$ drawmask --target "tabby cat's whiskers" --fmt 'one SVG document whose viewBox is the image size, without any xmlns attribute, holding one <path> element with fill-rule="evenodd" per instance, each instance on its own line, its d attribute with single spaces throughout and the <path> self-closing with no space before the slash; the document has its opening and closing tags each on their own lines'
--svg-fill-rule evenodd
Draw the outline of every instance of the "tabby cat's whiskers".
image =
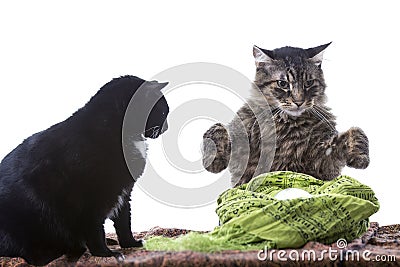
<svg viewBox="0 0 400 267">
<path fill-rule="evenodd" d="M 324 113 L 327 111 L 321 107 L 317 105 L 315 105 L 310 109 L 312 112 L 312 114 L 316 115 L 316 116 L 329 126 L 329 127 L 333 133 L 336 133 L 338 131 L 335 128 L 325 116 Z"/>
<path fill-rule="evenodd" d="M 236 116 L 226 129 L 222 124 L 215 124 L 204 134 L 204 138 L 213 140 L 218 148 L 218 153 L 214 155 L 203 154 L 203 162 L 207 170 L 216 173 L 228 167 L 232 176 L 231 180 L 234 187 L 248 182 L 262 171 L 277 171 L 286 170 L 308 174 L 323 180 L 331 180 L 338 176 L 345 165 L 357 168 L 366 168 L 369 163 L 367 138 L 360 128 L 353 128 L 339 136 L 335 128 L 335 117 L 325 105 L 326 100 L 324 75 L 321 67 L 323 50 L 330 44 L 326 44 L 317 47 L 306 49 L 291 47 L 284 47 L 273 50 L 267 50 L 254 46 L 253 51 L 257 68 L 254 84 L 262 86 L 254 88 L 248 103 L 262 103 L 266 100 L 268 105 L 256 106 L 257 113 L 247 104 L 243 105 L 237 112 Z M 236 132 L 244 127 L 248 135 L 248 143 L 231 143 L 228 132 Z M 213 149 L 202 149 L 208 151 L 215 153 Z"/>
</svg>

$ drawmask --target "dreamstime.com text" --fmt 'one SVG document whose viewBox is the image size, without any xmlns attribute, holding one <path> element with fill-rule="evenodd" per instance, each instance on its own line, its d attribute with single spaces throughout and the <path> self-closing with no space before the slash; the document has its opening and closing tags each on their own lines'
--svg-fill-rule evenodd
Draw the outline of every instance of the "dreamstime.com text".
<svg viewBox="0 0 400 267">
<path fill-rule="evenodd" d="M 327 249 L 317 251 L 312 249 L 306 250 L 283 250 L 269 249 L 266 247 L 262 250 L 258 250 L 257 256 L 258 260 L 263 261 L 273 261 L 274 259 L 280 261 L 321 261 L 325 259 L 329 259 L 330 261 L 334 261 L 338 260 L 343 261 L 357 261 L 364 260 L 362 261 L 381 262 L 396 262 L 396 255 L 372 255 L 372 252 L 368 250 L 362 250 L 362 251 L 346 249 L 348 243 L 343 239 L 339 239 L 337 242 L 337 249 L 330 247 Z"/>
</svg>

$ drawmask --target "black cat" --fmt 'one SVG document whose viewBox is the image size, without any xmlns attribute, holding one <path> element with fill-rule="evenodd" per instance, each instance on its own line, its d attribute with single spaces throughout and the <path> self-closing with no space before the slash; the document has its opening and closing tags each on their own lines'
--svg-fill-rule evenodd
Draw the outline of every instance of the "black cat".
<svg viewBox="0 0 400 267">
<path fill-rule="evenodd" d="M 120 246 L 124 248 L 142 246 L 141 241 L 137 241 L 132 237 L 130 215 L 130 194 L 135 181 L 143 172 L 146 159 L 145 138 L 156 138 L 167 129 L 166 120 L 169 110 L 166 100 L 160 90 L 167 83 L 147 82 L 134 76 L 125 76 L 113 80 L 102 87 L 96 95 L 83 107 L 66 120 L 28 138 L 4 158 L 0 165 L 0 256 L 15 257 L 23 257 L 29 264 L 43 265 L 65 254 L 69 260 L 77 260 L 88 248 L 92 255 L 104 257 L 114 256 L 119 260 L 123 259 L 122 254 L 110 250 L 105 243 L 104 222 L 107 217 L 113 220 Z M 130 105 L 129 122 L 123 119 L 132 96 L 137 100 Z M 128 158 L 124 157 L 123 148 L 127 151 Z"/>
</svg>

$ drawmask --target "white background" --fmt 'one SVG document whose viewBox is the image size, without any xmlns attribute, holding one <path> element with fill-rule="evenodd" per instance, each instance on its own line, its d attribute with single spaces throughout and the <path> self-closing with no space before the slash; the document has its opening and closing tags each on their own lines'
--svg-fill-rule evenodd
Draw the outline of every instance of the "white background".
<svg viewBox="0 0 400 267">
<path fill-rule="evenodd" d="M 374 189 L 381 203 L 381 210 L 370 219 L 383 224 L 400 223 L 398 207 L 399 176 L 398 172 L 400 144 L 397 131 L 399 110 L 400 90 L 398 79 L 400 63 L 398 29 L 400 22 L 396 1 L 241 1 L 240 5 L 234 1 L 202 1 L 107 1 L 9 1 L 0 3 L 0 159 L 28 136 L 65 119 L 89 100 L 101 86 L 113 78 L 127 73 L 147 79 L 168 68 L 184 63 L 201 61 L 219 63 L 235 69 L 252 79 L 255 71 L 251 48 L 254 44 L 269 49 L 288 45 L 306 48 L 334 41 L 326 51 L 323 67 L 328 88 L 329 104 L 338 118 L 338 130 L 345 130 L 351 126 L 356 125 L 364 129 L 370 140 L 371 163 L 368 169 L 359 171 L 345 168 L 343 172 L 351 175 Z M 212 229 L 218 222 L 214 213 L 215 205 L 189 209 L 175 208 L 157 202 L 135 187 L 133 195 L 133 231 L 140 231 L 156 226 L 208 230 Z M 198 152 L 201 132 L 195 138 L 185 137 L 183 147 L 193 147 L 194 155 Z M 107 232 L 114 230 L 107 223 Z M 202 131 L 209 127 L 203 122 Z M 228 105 L 225 98 L 218 100 Z M 203 90 L 198 86 L 191 89 Z"/>
</svg>

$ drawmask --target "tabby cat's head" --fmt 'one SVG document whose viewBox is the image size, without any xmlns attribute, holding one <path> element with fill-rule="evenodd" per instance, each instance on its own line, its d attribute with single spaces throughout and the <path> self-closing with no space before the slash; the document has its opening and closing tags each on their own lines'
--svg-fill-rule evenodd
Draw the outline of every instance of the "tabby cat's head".
<svg viewBox="0 0 400 267">
<path fill-rule="evenodd" d="M 279 48 L 274 50 L 267 50 L 254 46 L 253 51 L 257 68 L 256 74 L 255 83 L 262 92 L 273 109 L 277 108 L 282 111 L 291 116 L 299 116 L 305 111 L 315 105 L 320 105 L 324 104 L 326 100 L 325 93 L 325 84 L 323 74 L 321 67 L 323 50 L 331 43 L 307 49 L 288 47 Z"/>
</svg>

